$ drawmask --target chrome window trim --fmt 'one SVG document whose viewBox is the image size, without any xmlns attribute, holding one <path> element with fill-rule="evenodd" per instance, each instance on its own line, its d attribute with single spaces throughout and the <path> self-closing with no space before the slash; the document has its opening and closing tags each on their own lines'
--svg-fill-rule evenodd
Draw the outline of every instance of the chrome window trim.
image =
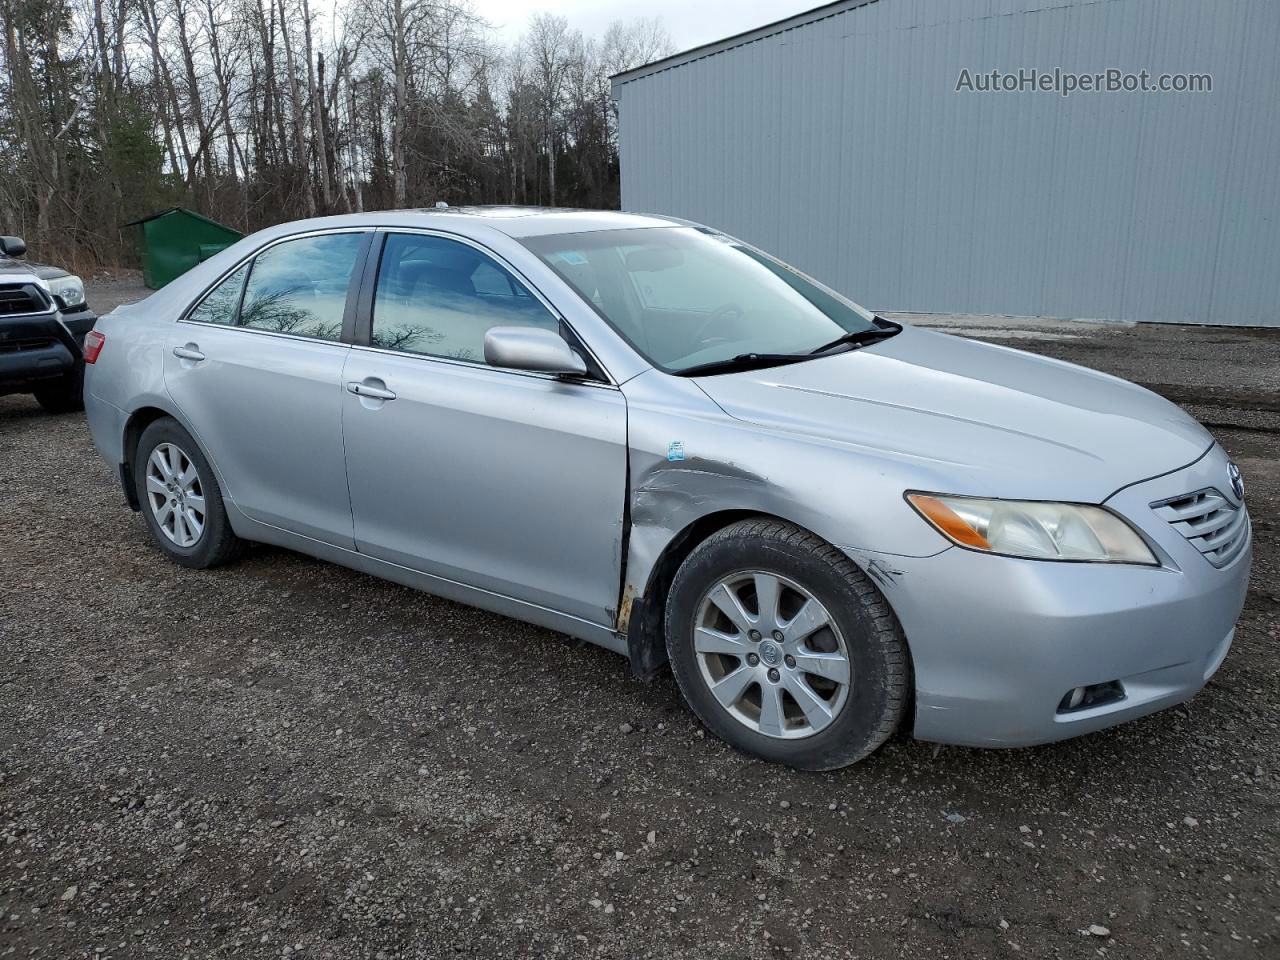
<svg viewBox="0 0 1280 960">
<path fill-rule="evenodd" d="M 581 386 L 621 392 L 618 384 L 582 377 L 569 377 L 535 371 L 525 371 L 512 368 L 497 367 L 484 362 L 461 360 L 455 358 L 414 353 L 367 345 L 353 344 L 343 344 L 352 350 L 420 361 L 439 363 L 474 371 L 487 371 L 500 374 L 543 380 L 565 386 Z"/>
<path fill-rule="evenodd" d="M 201 326 L 217 330 L 233 330 L 252 334 L 313 344 L 328 345 L 345 349 L 350 349 L 353 345 L 344 341 L 304 336 L 274 331 L 270 331 L 253 328 L 212 323 L 204 321 L 192 320 L 181 320 L 177 322 L 195 326 Z"/>
<path fill-rule="evenodd" d="M 342 347 L 352 346 L 340 338 L 336 340 L 270 331 L 233 324 L 223 324 L 190 319 L 192 315 L 221 283 L 242 267 L 249 264 L 268 249 L 285 242 L 317 236 L 348 234 L 373 234 L 377 228 L 348 226 L 313 230 L 278 237 L 264 244 L 242 258 L 222 273 L 191 302 L 178 318 L 177 323 L 227 330 L 234 330 L 304 342 L 335 344 Z M 359 283 L 362 264 L 353 264 L 352 281 Z M 237 305 L 237 319 L 243 300 L 243 294 L 252 275 L 251 267 Z"/>
<path fill-rule="evenodd" d="M 547 379 L 563 383 L 580 383 L 618 388 L 617 378 L 600 359 L 589 343 L 540 289 L 521 271 L 502 255 L 470 237 L 434 228 L 422 228 L 394 226 L 381 226 L 374 229 L 387 235 L 404 234 L 434 236 L 469 246 L 498 264 L 520 281 L 555 319 L 567 327 L 608 379 L 606 383 L 586 378 L 568 379 L 556 375 L 494 367 L 482 361 L 469 361 L 426 354 L 389 350 L 356 344 L 353 348 L 453 363 L 470 367 L 490 369 L 512 374 Z M 379 252 L 378 274 L 375 274 L 373 295 L 370 304 L 369 324 L 371 333 L 376 306 L 377 280 L 385 253 L 385 244 Z"/>
</svg>

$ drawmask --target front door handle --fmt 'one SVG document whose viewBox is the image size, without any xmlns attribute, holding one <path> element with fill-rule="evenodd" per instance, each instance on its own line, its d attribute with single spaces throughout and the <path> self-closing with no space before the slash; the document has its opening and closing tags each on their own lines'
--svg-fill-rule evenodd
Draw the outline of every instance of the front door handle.
<svg viewBox="0 0 1280 960">
<path fill-rule="evenodd" d="M 382 381 L 372 378 L 367 378 L 363 381 L 348 381 L 345 388 L 351 393 L 360 397 L 386 401 L 395 400 L 397 396 L 395 392 L 387 388 Z"/>
<path fill-rule="evenodd" d="M 206 359 L 205 355 L 200 351 L 196 345 L 190 343 L 184 346 L 176 347 L 172 351 L 174 356 L 180 359 L 198 362 Z"/>
</svg>

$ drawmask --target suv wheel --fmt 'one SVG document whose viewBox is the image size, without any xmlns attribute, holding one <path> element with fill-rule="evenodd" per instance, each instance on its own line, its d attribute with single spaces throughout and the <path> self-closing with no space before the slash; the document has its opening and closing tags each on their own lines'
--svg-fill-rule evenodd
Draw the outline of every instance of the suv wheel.
<svg viewBox="0 0 1280 960">
<path fill-rule="evenodd" d="M 143 516 L 154 541 L 172 559 L 182 565 L 194 568 L 213 567 L 232 559 L 241 551 L 242 543 L 231 530 L 215 476 L 207 460 L 192 437 L 175 420 L 166 417 L 155 421 L 146 428 L 140 439 L 132 471 Z"/>
<path fill-rule="evenodd" d="M 907 705 L 910 681 L 909 658 L 903 633 L 887 603 L 870 579 L 843 553 L 812 534 L 783 521 L 761 518 L 734 523 L 699 545 L 678 569 L 668 601 L 666 627 L 668 650 L 676 680 L 692 709 L 715 734 L 745 752 L 801 769 L 826 771 L 851 764 L 874 752 L 899 726 Z"/>
<path fill-rule="evenodd" d="M 83 395 L 83 369 L 81 368 L 34 390 L 35 399 L 48 412 L 57 414 L 74 412 L 84 410 Z"/>
</svg>

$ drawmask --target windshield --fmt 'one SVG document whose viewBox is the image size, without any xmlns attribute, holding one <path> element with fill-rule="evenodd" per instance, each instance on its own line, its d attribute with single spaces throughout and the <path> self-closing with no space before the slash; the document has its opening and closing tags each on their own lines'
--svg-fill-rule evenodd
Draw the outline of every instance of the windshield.
<svg viewBox="0 0 1280 960">
<path fill-rule="evenodd" d="M 877 330 L 873 316 L 778 261 L 738 241 L 701 228 L 675 227 L 616 230 L 533 237 L 523 242 L 586 299 L 648 361 L 672 374 L 749 355 L 806 356 L 846 334 Z"/>
</svg>

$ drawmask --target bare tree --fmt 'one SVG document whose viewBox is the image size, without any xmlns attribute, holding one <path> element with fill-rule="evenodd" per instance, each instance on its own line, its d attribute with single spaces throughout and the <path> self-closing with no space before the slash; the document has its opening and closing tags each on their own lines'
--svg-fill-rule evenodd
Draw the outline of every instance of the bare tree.
<svg viewBox="0 0 1280 960">
<path fill-rule="evenodd" d="M 466 0 L 342 0 L 320 6 L 311 0 L 0 0 L 0 148 L 7 162 L 0 181 L 0 228 L 25 231 L 34 248 L 62 245 L 60 255 L 100 262 L 128 258 L 129 245 L 120 243 L 118 225 L 166 206 L 182 203 L 244 229 L 321 212 L 429 205 L 436 200 L 617 206 L 616 120 L 610 99 L 609 74 L 670 52 L 671 42 L 657 20 L 613 24 L 598 40 L 585 37 L 560 16 L 535 13 L 521 42 L 503 50 Z"/>
<path fill-rule="evenodd" d="M 538 95 L 543 146 L 547 163 L 549 200 L 550 205 L 556 205 L 556 162 L 557 142 L 560 131 L 557 123 L 573 56 L 581 45 L 581 36 L 570 30 L 565 18 L 541 12 L 532 18 L 529 32 L 524 41 L 528 49 L 533 74 L 532 80 Z"/>
</svg>

